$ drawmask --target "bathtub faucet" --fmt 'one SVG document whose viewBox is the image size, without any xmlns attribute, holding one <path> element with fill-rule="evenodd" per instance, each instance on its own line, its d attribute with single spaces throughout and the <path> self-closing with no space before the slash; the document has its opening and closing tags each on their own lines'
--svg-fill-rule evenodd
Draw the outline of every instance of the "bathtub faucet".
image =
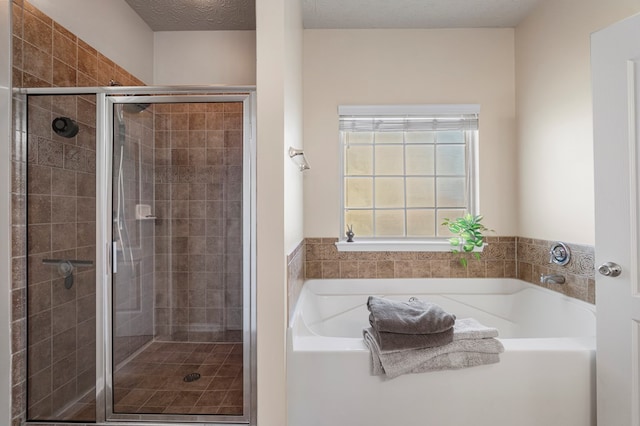
<svg viewBox="0 0 640 426">
<path fill-rule="evenodd" d="M 565 277 L 562 275 L 557 274 L 553 274 L 547 275 L 541 274 L 540 277 L 540 283 L 545 284 L 564 284 L 565 282 Z"/>
</svg>

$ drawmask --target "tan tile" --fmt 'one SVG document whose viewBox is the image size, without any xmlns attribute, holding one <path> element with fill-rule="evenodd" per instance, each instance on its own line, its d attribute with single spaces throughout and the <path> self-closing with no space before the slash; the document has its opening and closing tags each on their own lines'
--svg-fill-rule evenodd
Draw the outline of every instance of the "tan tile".
<svg viewBox="0 0 640 426">
<path fill-rule="evenodd" d="M 322 278 L 340 278 L 340 263 L 337 261 L 321 261 L 322 274 Z"/>
<path fill-rule="evenodd" d="M 77 44 L 75 40 L 68 37 L 68 33 L 62 32 L 56 29 L 53 33 L 53 57 L 66 64 L 75 70 L 77 65 Z"/>
<path fill-rule="evenodd" d="M 377 278 L 377 263 L 374 261 L 358 261 L 358 278 Z"/>
<path fill-rule="evenodd" d="M 51 54 L 52 50 L 52 35 L 53 31 L 52 26 L 52 20 L 44 18 L 43 14 L 35 14 L 29 11 L 25 11 L 23 18 L 23 39 L 34 46 L 43 51 Z"/>
<path fill-rule="evenodd" d="M 389 260 L 384 260 L 376 262 L 376 278 L 393 278 L 395 273 L 394 268 L 394 262 Z"/>
<path fill-rule="evenodd" d="M 24 57 L 29 59 L 23 63 L 24 72 L 25 72 L 38 79 L 49 84 L 52 84 L 52 58 L 51 54 L 28 43 L 23 43 L 23 51 Z"/>
<path fill-rule="evenodd" d="M 89 46 L 83 44 L 79 39 L 79 44 L 77 50 L 77 68 L 78 72 L 84 74 L 94 80 L 98 80 L 98 65 L 97 52 L 92 48 L 86 48 Z"/>
</svg>

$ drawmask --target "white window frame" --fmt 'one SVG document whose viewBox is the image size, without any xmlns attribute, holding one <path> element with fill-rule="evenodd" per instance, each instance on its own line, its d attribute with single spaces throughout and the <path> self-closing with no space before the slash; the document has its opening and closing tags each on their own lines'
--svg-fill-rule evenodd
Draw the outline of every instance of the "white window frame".
<svg viewBox="0 0 640 426">
<path fill-rule="evenodd" d="M 345 179 L 345 165 L 343 133 L 340 129 L 340 210 L 340 227 L 339 240 L 336 244 L 339 251 L 449 251 L 451 247 L 447 237 L 433 237 L 429 238 L 403 237 L 390 238 L 380 237 L 359 238 L 356 232 L 353 242 L 346 242 L 345 205 L 345 195 L 344 191 Z M 359 116 L 368 117 L 386 116 L 411 117 L 441 117 L 467 115 L 479 115 L 481 105 L 475 104 L 431 104 L 427 105 L 343 105 L 338 107 L 338 118 Z M 475 215 L 479 214 L 479 185 L 478 130 L 469 132 L 470 137 L 467 141 L 467 211 Z"/>
</svg>

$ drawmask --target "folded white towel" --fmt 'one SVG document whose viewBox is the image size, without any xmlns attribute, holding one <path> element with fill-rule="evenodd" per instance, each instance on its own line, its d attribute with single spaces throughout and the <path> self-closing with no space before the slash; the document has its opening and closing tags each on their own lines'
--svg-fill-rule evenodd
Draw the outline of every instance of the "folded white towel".
<svg viewBox="0 0 640 426">
<path fill-rule="evenodd" d="M 497 329 L 482 325 L 474 319 L 459 319 L 454 326 L 454 342 L 438 347 L 382 353 L 374 334 L 370 328 L 363 330 L 363 337 L 370 350 L 372 370 L 372 374 L 377 375 L 385 374 L 387 378 L 393 378 L 403 374 L 427 371 L 433 371 L 450 368 L 454 369 L 498 362 L 497 355 L 505 350 L 502 343 L 496 339 Z M 484 356 L 487 354 L 496 356 Z"/>
<path fill-rule="evenodd" d="M 474 339 L 489 338 L 498 337 L 498 330 L 493 327 L 488 327 L 483 325 L 473 318 L 464 318 L 462 319 L 456 319 L 454 326 L 454 331 L 453 340 Z"/>
</svg>

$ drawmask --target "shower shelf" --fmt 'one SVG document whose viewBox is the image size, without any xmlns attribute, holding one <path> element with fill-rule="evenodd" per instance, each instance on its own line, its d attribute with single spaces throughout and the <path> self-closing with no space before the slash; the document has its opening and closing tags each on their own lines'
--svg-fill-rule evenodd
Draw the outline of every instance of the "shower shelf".
<svg viewBox="0 0 640 426">
<path fill-rule="evenodd" d="M 151 207 L 150 205 L 142 204 L 137 204 L 135 210 L 135 214 L 136 220 L 155 220 L 156 216 L 152 215 L 151 212 Z"/>
</svg>

